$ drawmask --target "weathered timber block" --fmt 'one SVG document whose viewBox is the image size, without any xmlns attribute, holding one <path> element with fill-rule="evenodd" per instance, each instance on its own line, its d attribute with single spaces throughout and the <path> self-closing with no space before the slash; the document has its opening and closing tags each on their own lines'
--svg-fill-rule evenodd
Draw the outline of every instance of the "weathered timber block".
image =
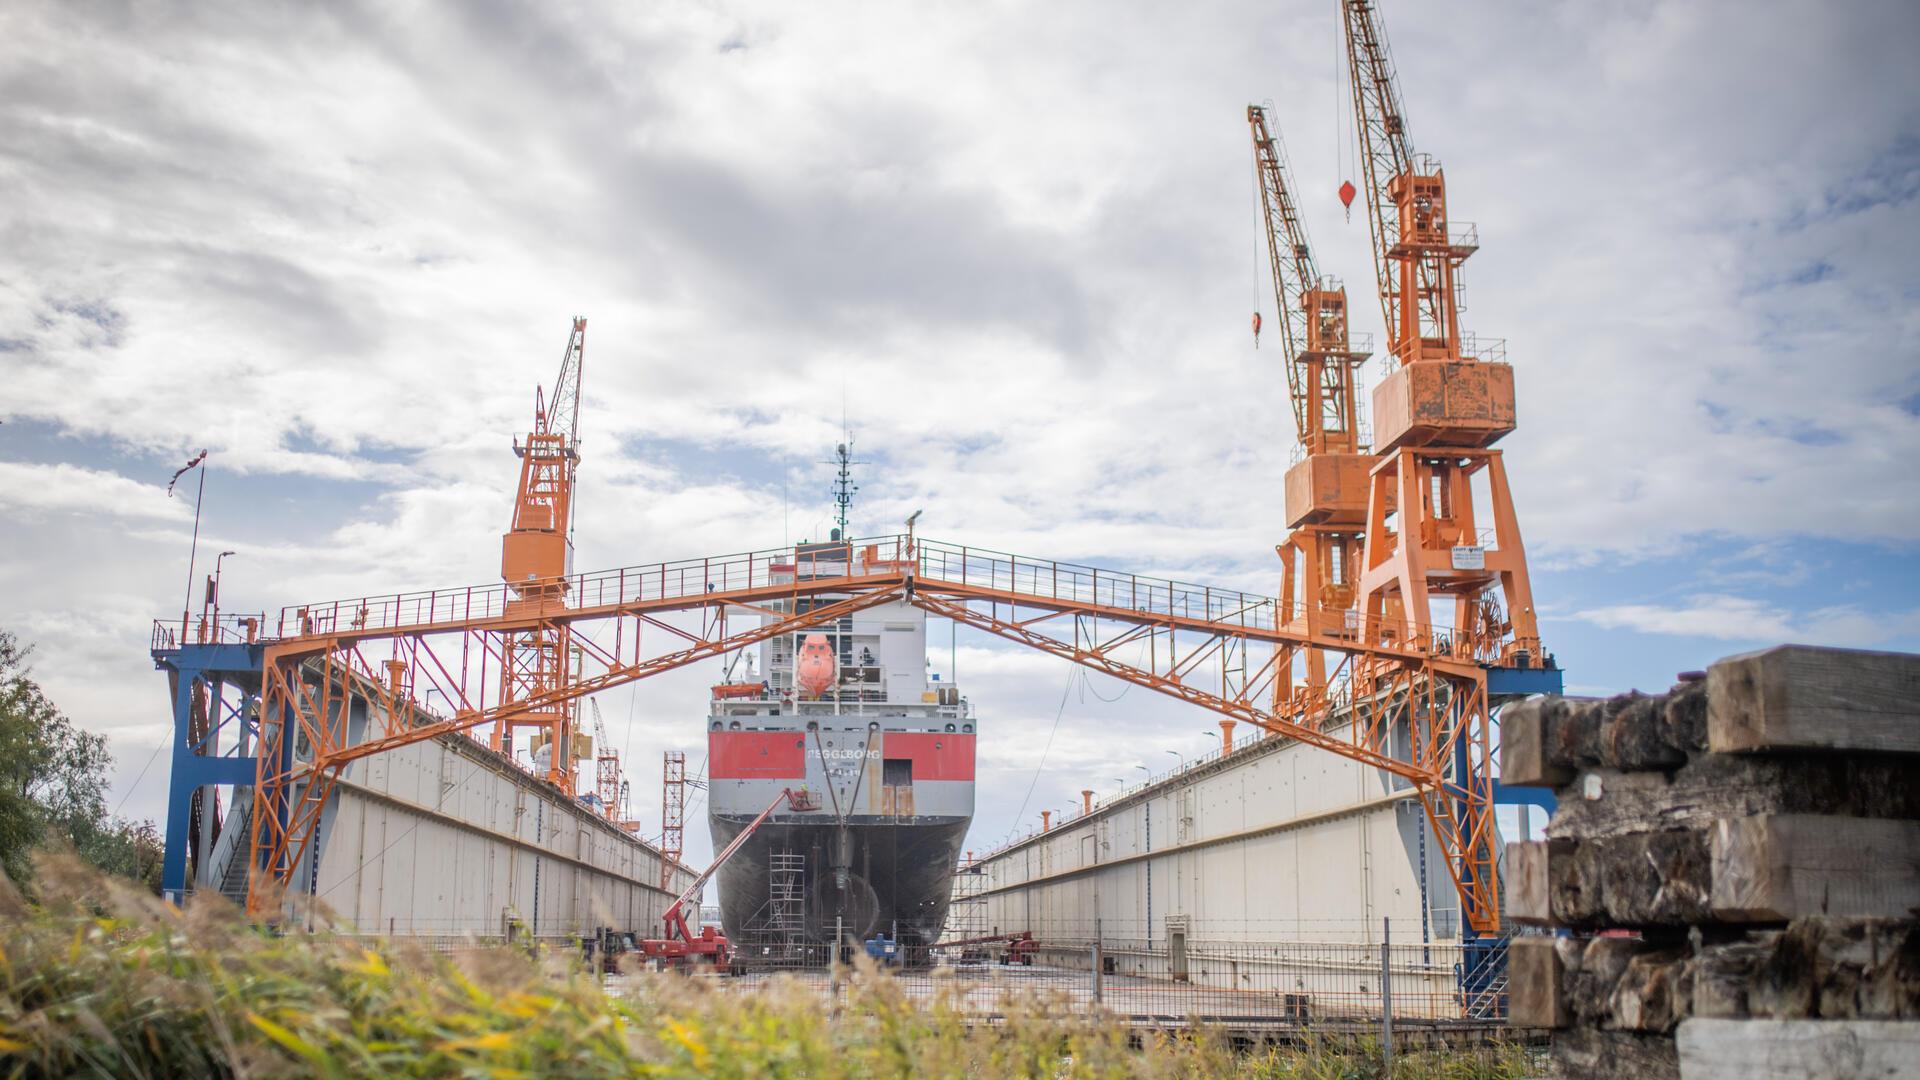
<svg viewBox="0 0 1920 1080">
<path fill-rule="evenodd" d="M 1708 746 L 1716 752 L 1799 750 L 1842 750 L 1920 754 L 1920 655 L 1788 645 L 1720 660 L 1708 670 Z"/>
<path fill-rule="evenodd" d="M 1775 1019 L 1920 1019 L 1920 922 L 1909 920 L 1815 918 L 1798 920 L 1772 938 L 1759 967 L 1750 974 L 1746 989 L 1749 1015 Z"/>
<path fill-rule="evenodd" d="M 1587 1080 L 1671 1080 L 1680 1076 L 1679 1061 L 1673 1037 L 1575 1027 L 1553 1033 L 1551 1055 L 1554 1076 Z M 1759 1073 L 1741 1080 L 1757 1080 Z"/>
<path fill-rule="evenodd" d="M 1655 1033 L 1667 1033 L 1690 1012 L 1694 968 L 1684 949 L 1669 948 L 1637 953 L 1631 957 L 1608 1002 L 1608 1010 L 1615 1026 L 1621 1029 Z"/>
<path fill-rule="evenodd" d="M 1784 921 L 1810 915 L 1903 917 L 1920 910 L 1920 822 L 1795 814 L 1774 814 L 1719 821 L 1713 827 L 1711 845 L 1711 913 L 1717 920 L 1746 922 Z"/>
<path fill-rule="evenodd" d="M 1566 713 L 1569 703 L 1557 698 L 1534 698 L 1503 709 L 1500 718 L 1501 737 L 1500 762 L 1502 783 L 1513 785 L 1559 787 L 1571 782 L 1575 774 L 1573 767 L 1552 760 L 1548 745 L 1548 729 L 1551 718 Z"/>
<path fill-rule="evenodd" d="M 1554 876 L 1564 880 L 1572 873 L 1572 859 L 1576 844 L 1567 840 L 1512 842 L 1507 847 L 1507 913 L 1514 921 L 1537 925 L 1553 925 L 1556 921 L 1552 900 Z"/>
<path fill-rule="evenodd" d="M 1551 937 L 1514 937 L 1508 944 L 1508 1022 L 1515 1027 L 1548 1029 L 1565 1027 L 1569 1019 L 1563 985 L 1567 965 L 1561 954 L 1560 943 L 1565 940 Z"/>
<path fill-rule="evenodd" d="M 1691 754 L 1705 749 L 1706 690 L 1703 682 L 1684 683 L 1665 696 L 1649 697 L 1635 692 L 1600 701 L 1538 698 L 1504 709 L 1501 716 L 1502 780 L 1509 784 L 1567 787 L 1580 769 L 1601 767 L 1627 770 L 1672 769 L 1686 762 Z"/>
<path fill-rule="evenodd" d="M 1749 1014 L 1749 993 L 1759 978 L 1762 967 L 1769 962 L 1773 955 L 1778 932 L 1760 931 L 1750 940 L 1720 943 L 1700 950 L 1694 965 L 1691 999 L 1691 1015 L 1730 1019 L 1746 1018 Z"/>
<path fill-rule="evenodd" d="M 1675 771 L 1622 772 L 1602 769 L 1586 771 L 1561 799 L 1547 829 L 1551 838 L 1580 838 L 1683 828 L 1706 828 L 1717 820 L 1773 813 L 1812 813 L 1862 817 L 1920 819 L 1920 759 L 1902 756 L 1820 755 L 1797 758 L 1700 753 Z"/>
<path fill-rule="evenodd" d="M 1649 947 L 1637 939 L 1621 937 L 1597 937 L 1587 941 L 1576 954 L 1570 949 L 1561 954 L 1564 965 L 1561 996 L 1570 1015 L 1570 1026 L 1611 1026 L 1611 1011 L 1614 992 L 1634 956 Z"/>
<path fill-rule="evenodd" d="M 1622 927 L 1695 924 L 1707 918 L 1711 879 L 1706 835 L 1693 829 L 1594 839 L 1577 844 L 1574 861 L 1575 882 L 1553 893 L 1556 915 L 1565 915 L 1568 924 L 1597 922 Z"/>
<path fill-rule="evenodd" d="M 1518 923 L 1578 928 L 1679 926 L 1706 919 L 1711 882 L 1707 840 L 1703 830 L 1678 830 L 1579 840 L 1556 839 L 1508 845 L 1508 915 Z"/>
<path fill-rule="evenodd" d="M 1884 1080 L 1912 1076 L 1920 1056 L 1920 1021 L 1733 1020 L 1693 1018 L 1679 1025 L 1675 1039 L 1680 1076 L 1688 1080 L 1756 1080 L 1761 1077 L 1794 1077 L 1809 1080 Z"/>
<path fill-rule="evenodd" d="M 1684 685 L 1665 697 L 1631 697 L 1618 708 L 1604 711 L 1598 733 L 1600 764 L 1624 770 L 1661 769 L 1676 767 L 1687 760 L 1690 747 L 1681 744 L 1668 718 L 1675 702 L 1697 702 L 1700 710 L 1704 711 L 1705 688 L 1695 683 Z"/>
</svg>

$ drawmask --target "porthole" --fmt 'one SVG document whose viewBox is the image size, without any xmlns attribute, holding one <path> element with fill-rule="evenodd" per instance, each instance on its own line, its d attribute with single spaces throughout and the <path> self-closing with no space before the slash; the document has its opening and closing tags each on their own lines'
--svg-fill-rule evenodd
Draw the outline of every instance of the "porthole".
<svg viewBox="0 0 1920 1080">
<path fill-rule="evenodd" d="M 947 733 L 951 733 L 955 732 L 956 728 L 952 722 L 945 725 L 945 730 Z"/>
<path fill-rule="evenodd" d="M 737 720 L 730 722 L 728 730 L 737 731 L 741 730 L 742 724 Z"/>
<path fill-rule="evenodd" d="M 973 733 L 973 725 L 969 723 L 962 725 L 962 731 L 965 733 Z"/>
</svg>

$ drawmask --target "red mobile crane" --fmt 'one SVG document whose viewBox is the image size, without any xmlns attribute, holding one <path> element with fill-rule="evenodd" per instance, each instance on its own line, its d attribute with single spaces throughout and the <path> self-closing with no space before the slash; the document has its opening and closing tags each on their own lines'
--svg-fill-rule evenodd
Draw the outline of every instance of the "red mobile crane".
<svg viewBox="0 0 1920 1080">
<path fill-rule="evenodd" d="M 733 840 L 669 907 L 663 915 L 666 937 L 641 941 L 638 945 L 643 956 L 674 967 L 685 967 L 697 964 L 730 971 L 732 967 L 732 949 L 725 935 L 712 926 L 704 926 L 697 935 L 689 928 L 684 912 L 685 907 L 721 867 L 742 848 L 755 831 L 784 803 L 797 810 L 813 809 L 818 805 L 807 791 L 797 792 L 786 788 L 746 827 Z"/>
</svg>

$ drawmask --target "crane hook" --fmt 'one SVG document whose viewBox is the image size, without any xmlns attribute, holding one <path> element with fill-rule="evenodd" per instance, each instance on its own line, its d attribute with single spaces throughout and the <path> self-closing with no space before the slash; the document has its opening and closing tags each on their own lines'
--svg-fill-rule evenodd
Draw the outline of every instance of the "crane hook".
<svg viewBox="0 0 1920 1080">
<path fill-rule="evenodd" d="M 1259 345 L 1259 336 L 1262 326 L 1262 314 L 1258 311 L 1254 311 L 1251 322 L 1255 348 L 1258 349 Z"/>
</svg>

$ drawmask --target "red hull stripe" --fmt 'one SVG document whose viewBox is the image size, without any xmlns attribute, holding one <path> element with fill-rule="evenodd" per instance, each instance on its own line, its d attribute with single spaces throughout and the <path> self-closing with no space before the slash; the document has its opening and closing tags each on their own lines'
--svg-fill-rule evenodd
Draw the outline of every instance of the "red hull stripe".
<svg viewBox="0 0 1920 1080">
<path fill-rule="evenodd" d="M 968 734 L 902 732 L 886 732 L 883 741 L 883 753 L 886 758 L 910 758 L 913 762 L 912 774 L 915 781 L 973 781 L 975 777 L 975 735 Z"/>
<path fill-rule="evenodd" d="M 798 732 L 730 732 L 709 733 L 709 774 L 711 779 L 804 779 L 806 775 L 806 754 L 803 734 Z"/>
</svg>

